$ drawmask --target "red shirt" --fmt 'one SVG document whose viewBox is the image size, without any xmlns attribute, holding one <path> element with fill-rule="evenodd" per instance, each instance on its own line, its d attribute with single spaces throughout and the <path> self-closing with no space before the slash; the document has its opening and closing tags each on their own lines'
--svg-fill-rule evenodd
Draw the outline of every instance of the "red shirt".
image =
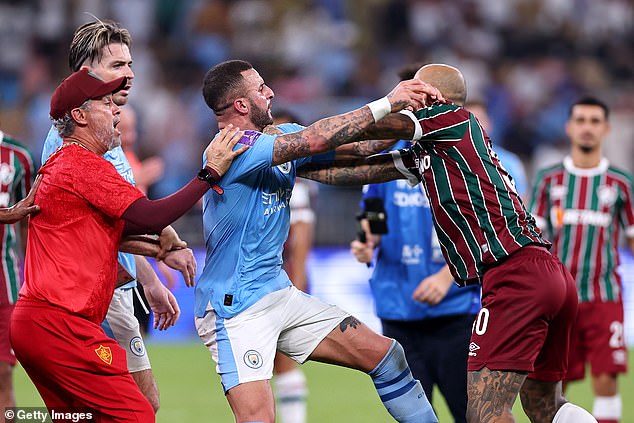
<svg viewBox="0 0 634 423">
<path fill-rule="evenodd" d="M 123 179 L 111 164 L 101 157 L 77 144 L 67 144 L 51 156 L 40 172 L 43 177 L 34 202 L 41 206 L 41 213 L 29 219 L 29 233 L 26 251 L 25 272 L 25 282 L 20 292 L 20 298 L 43 301 L 62 308 L 100 324 L 104 318 L 113 294 L 117 272 L 117 252 L 125 221 L 119 218 L 131 204 L 143 196 L 141 192 Z"/>
</svg>

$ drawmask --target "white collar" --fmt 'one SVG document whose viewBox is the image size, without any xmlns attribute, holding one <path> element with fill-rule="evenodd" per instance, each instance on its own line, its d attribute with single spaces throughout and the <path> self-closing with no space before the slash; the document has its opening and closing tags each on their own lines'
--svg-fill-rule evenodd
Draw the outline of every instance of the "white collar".
<svg viewBox="0 0 634 423">
<path fill-rule="evenodd" d="M 605 172 L 609 167 L 609 163 L 608 159 L 604 157 L 600 160 L 599 164 L 595 167 L 589 168 L 579 168 L 574 166 L 572 158 L 570 156 L 566 156 L 563 161 L 563 165 L 568 172 L 577 176 L 583 176 L 587 177 L 596 176 L 600 174 Z"/>
</svg>

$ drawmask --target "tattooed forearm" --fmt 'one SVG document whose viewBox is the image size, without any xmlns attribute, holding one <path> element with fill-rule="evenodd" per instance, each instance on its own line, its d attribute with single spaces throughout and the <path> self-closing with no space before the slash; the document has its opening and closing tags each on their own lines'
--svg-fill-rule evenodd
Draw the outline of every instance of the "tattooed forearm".
<svg viewBox="0 0 634 423">
<path fill-rule="evenodd" d="M 411 139 L 414 134 L 414 124 L 410 118 L 400 113 L 392 113 L 364 130 L 357 138 L 357 140 L 395 139 Z"/>
<path fill-rule="evenodd" d="M 352 166 L 331 166 L 310 164 L 298 168 L 296 175 L 330 185 L 348 186 L 363 185 L 373 183 L 380 183 L 398 179 L 403 179 L 404 177 L 394 166 L 391 162 L 378 165 L 367 165 L 367 164 Z"/>
<path fill-rule="evenodd" d="M 492 371 L 485 367 L 479 371 L 469 371 L 467 376 L 468 384 L 468 397 L 467 420 L 470 423 L 480 423 L 496 421 L 507 421 L 502 418 L 510 419 L 508 421 L 513 421 L 512 410 L 512 406 L 523 383 L 526 378 L 526 374 L 507 371 Z"/>
<path fill-rule="evenodd" d="M 273 151 L 273 165 L 281 164 L 294 159 L 322 153 L 333 150 L 340 145 L 349 142 L 356 137 L 369 125 L 375 121 L 369 108 L 365 106 L 354 111 L 320 120 L 298 132 L 278 136 L 275 141 Z"/>
<path fill-rule="evenodd" d="M 335 150 L 337 159 L 344 158 L 353 158 L 366 157 L 389 149 L 394 145 L 397 140 L 393 139 L 391 140 L 372 140 L 360 141 L 340 146 Z"/>
</svg>

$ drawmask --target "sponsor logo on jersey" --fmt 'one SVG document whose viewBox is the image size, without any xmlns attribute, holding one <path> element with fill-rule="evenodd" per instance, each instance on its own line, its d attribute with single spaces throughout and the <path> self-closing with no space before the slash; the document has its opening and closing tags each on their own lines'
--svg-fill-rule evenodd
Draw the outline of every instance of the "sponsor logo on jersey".
<svg viewBox="0 0 634 423">
<path fill-rule="evenodd" d="M 550 189 L 550 196 L 553 202 L 554 201 L 560 200 L 564 199 L 567 194 L 568 190 L 566 186 L 562 185 L 553 185 Z"/>
<path fill-rule="evenodd" d="M 5 192 L 1 192 L 3 193 L 0 193 L 0 207 L 8 207 L 10 200 L 10 193 Z"/>
<path fill-rule="evenodd" d="M 469 345 L 469 351 L 468 355 L 473 357 L 477 356 L 477 355 L 476 351 L 480 349 L 480 346 L 473 342 L 472 341 Z"/>
<path fill-rule="evenodd" d="M 130 344 L 130 351 L 135 355 L 141 357 L 145 355 L 145 349 L 143 341 L 141 337 L 140 336 L 136 336 L 131 339 Z"/>
<path fill-rule="evenodd" d="M 98 348 L 94 350 L 99 358 L 105 363 L 109 365 L 111 365 L 112 361 L 112 353 L 110 347 L 109 347 L 101 345 Z"/>
<path fill-rule="evenodd" d="M 243 359 L 244 359 L 245 364 L 249 367 L 253 369 L 256 369 L 261 367 L 263 363 L 263 360 L 261 354 L 255 350 L 248 350 L 244 355 Z"/>
<path fill-rule="evenodd" d="M 562 211 L 558 208 L 554 208 L 555 215 L 550 217 L 552 217 L 552 221 L 557 223 L 558 226 L 565 225 L 589 225 L 603 227 L 608 227 L 611 222 L 611 214 L 597 211 L 589 210 L 567 209 Z"/>
<path fill-rule="evenodd" d="M 14 179 L 15 173 L 15 168 L 12 166 L 6 163 L 2 163 L 0 166 L 0 183 L 3 185 L 10 185 Z"/>
<path fill-rule="evenodd" d="M 597 192 L 600 206 L 610 206 L 614 204 L 617 198 L 617 190 L 611 186 L 603 185 L 598 187 Z"/>
<path fill-rule="evenodd" d="M 401 263 L 408 265 L 415 265 L 420 263 L 420 257 L 424 250 L 417 244 L 412 245 L 406 244 L 402 248 L 402 254 Z"/>
<path fill-rule="evenodd" d="M 265 207 L 264 216 L 271 215 L 278 212 L 283 209 L 288 208 L 292 192 L 291 188 L 280 187 L 277 191 L 271 193 L 263 192 L 261 196 L 262 200 L 262 203 Z"/>
<path fill-rule="evenodd" d="M 427 155 L 421 156 L 420 158 L 416 158 L 417 163 L 416 164 L 421 174 L 425 172 L 427 170 L 431 168 L 431 157 L 428 153 Z"/>
</svg>

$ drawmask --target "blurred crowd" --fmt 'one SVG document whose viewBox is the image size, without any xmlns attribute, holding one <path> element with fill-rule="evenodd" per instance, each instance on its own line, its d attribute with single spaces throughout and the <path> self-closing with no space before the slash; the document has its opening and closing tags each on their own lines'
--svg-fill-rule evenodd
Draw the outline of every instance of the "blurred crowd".
<svg viewBox="0 0 634 423">
<path fill-rule="evenodd" d="M 471 99 L 486 100 L 493 123 L 492 139 L 521 157 L 531 175 L 567 144 L 563 126 L 570 102 L 584 92 L 601 96 L 613 109 L 613 134 L 606 153 L 616 163 L 632 171 L 634 135 L 634 81 L 634 2 L 628 0 L 185 0 L 0 0 L 0 128 L 24 141 L 38 157 L 49 126 L 48 105 L 53 89 L 68 72 L 67 49 L 75 27 L 96 17 L 118 21 L 132 32 L 135 79 L 130 102 L 137 113 L 139 130 L 135 147 L 138 157 L 160 156 L 165 164 L 162 177 L 151 187 L 150 195 L 166 195 L 183 185 L 200 166 L 202 148 L 217 128 L 213 116 L 204 104 L 199 90 L 205 70 L 224 59 L 239 58 L 251 61 L 276 93 L 275 107 L 291 109 L 306 123 L 356 107 L 381 96 L 397 81 L 397 69 L 409 62 L 442 62 L 458 66 L 466 76 Z"/>
</svg>

